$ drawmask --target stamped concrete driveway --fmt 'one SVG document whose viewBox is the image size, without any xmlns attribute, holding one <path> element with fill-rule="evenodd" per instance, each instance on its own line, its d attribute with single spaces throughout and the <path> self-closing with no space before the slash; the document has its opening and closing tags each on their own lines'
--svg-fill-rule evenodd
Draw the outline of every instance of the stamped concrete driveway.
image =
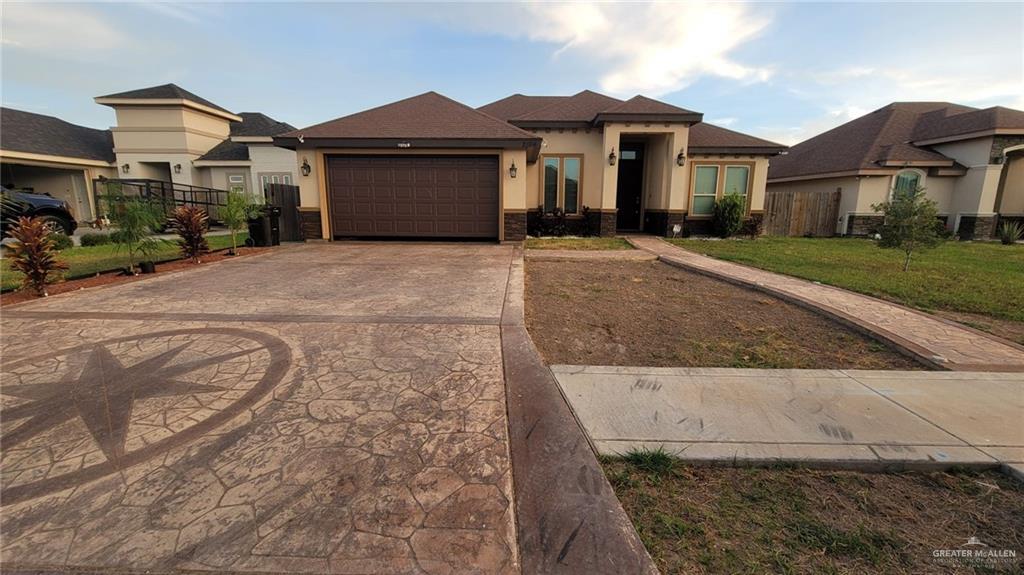
<svg viewBox="0 0 1024 575">
<path fill-rule="evenodd" d="M 3 310 L 0 388 L 3 571 L 30 570 L 172 571 L 346 573 L 505 573 L 518 571 L 499 326 L 513 249 L 498 245 L 358 244 L 300 246 L 135 283 L 62 296 Z"/>
</svg>

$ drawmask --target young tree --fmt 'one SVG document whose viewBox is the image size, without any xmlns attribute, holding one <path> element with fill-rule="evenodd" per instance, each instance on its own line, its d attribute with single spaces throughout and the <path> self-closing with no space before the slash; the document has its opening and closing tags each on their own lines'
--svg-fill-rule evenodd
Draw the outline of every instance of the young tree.
<svg viewBox="0 0 1024 575">
<path fill-rule="evenodd" d="M 53 241 L 53 235 L 43 219 L 20 217 L 10 231 L 10 235 L 15 241 L 11 246 L 12 252 L 11 267 L 24 274 L 23 288 L 32 290 L 39 296 L 47 296 L 46 286 L 57 272 L 67 269 L 67 265 L 57 259 Z"/>
<path fill-rule="evenodd" d="M 111 239 L 118 245 L 118 249 L 125 248 L 128 255 L 128 272 L 135 274 L 135 254 L 145 255 L 151 253 L 158 247 L 159 242 L 151 236 L 162 224 L 162 212 L 155 204 L 143 198 L 122 196 L 116 199 L 117 203 L 112 210 L 113 221 L 117 228 L 115 232 L 111 234 Z"/>
<path fill-rule="evenodd" d="M 203 210 L 194 206 L 181 206 L 175 210 L 172 217 L 173 225 L 179 236 L 178 244 L 183 257 L 191 260 L 195 263 L 200 263 L 200 257 L 210 251 L 205 235 L 208 225 L 208 214 Z"/>
<path fill-rule="evenodd" d="M 252 197 L 242 192 L 231 191 L 227 194 L 226 205 L 221 207 L 218 213 L 221 220 L 230 231 L 232 240 L 232 249 L 230 253 L 234 255 L 237 249 L 236 233 L 245 229 L 249 220 L 258 215 L 263 205 L 254 201 Z"/>
<path fill-rule="evenodd" d="M 905 253 L 903 271 L 908 271 L 913 252 L 935 247 L 943 241 L 942 225 L 938 218 L 936 202 L 927 198 L 922 187 L 917 187 L 912 190 L 896 191 L 891 199 L 885 203 L 872 205 L 873 210 L 884 214 L 884 222 L 878 232 L 880 236 L 878 245 L 883 248 L 899 249 Z"/>
</svg>

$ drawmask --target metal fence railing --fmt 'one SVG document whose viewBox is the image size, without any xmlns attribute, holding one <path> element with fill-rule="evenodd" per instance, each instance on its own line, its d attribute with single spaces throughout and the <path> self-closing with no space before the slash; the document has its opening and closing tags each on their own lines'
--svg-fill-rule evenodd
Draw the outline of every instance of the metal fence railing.
<svg viewBox="0 0 1024 575">
<path fill-rule="evenodd" d="M 115 197 L 119 195 L 142 198 L 161 206 L 166 217 L 170 217 L 175 208 L 182 206 L 195 206 L 204 209 L 207 213 L 211 223 L 219 223 L 219 209 L 227 204 L 228 191 L 151 179 L 114 179 L 105 178 L 92 180 L 101 214 L 106 214 L 111 207 L 104 202 L 104 198 Z"/>
</svg>

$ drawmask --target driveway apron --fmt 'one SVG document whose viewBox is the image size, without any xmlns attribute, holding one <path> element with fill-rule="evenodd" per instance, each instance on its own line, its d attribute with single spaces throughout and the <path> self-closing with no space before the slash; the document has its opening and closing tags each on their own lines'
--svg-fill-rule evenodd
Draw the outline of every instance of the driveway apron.
<svg viewBox="0 0 1024 575">
<path fill-rule="evenodd" d="M 513 251 L 499 245 L 359 243 L 304 245 L 129 284 L 57 297 L 4 309 L 0 390 L 3 570 L 73 570 L 334 573 L 514 573 L 518 565 L 499 325 Z"/>
</svg>

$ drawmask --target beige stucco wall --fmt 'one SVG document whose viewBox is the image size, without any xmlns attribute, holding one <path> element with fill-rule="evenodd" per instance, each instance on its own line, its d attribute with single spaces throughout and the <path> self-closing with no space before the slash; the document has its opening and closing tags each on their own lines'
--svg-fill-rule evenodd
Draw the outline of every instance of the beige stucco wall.
<svg viewBox="0 0 1024 575">
<path fill-rule="evenodd" d="M 987 165 L 989 161 L 992 145 L 992 136 L 975 139 L 953 142 L 931 146 L 932 149 L 946 156 L 955 160 L 968 168 Z"/>
<path fill-rule="evenodd" d="M 954 186 L 951 203 L 951 212 L 955 214 L 995 214 L 995 202 L 1002 165 L 983 165 L 970 168 L 965 176 L 958 178 Z"/>
<path fill-rule="evenodd" d="M 677 166 L 674 159 L 678 152 L 687 148 L 689 129 L 687 125 L 675 124 L 658 124 L 608 123 L 604 126 L 601 156 L 605 160 L 614 149 L 617 155 L 621 149 L 622 136 L 660 135 L 661 143 L 653 146 L 662 157 L 654 162 L 660 163 L 662 190 L 654 190 L 645 186 L 645 199 L 661 204 L 660 208 L 664 209 L 664 199 L 667 195 L 667 210 L 684 210 L 688 201 L 689 185 L 689 169 Z M 606 209 L 613 209 L 616 205 L 618 166 L 610 166 L 607 161 L 603 161 L 602 196 L 601 208 Z M 647 158 L 651 159 L 651 154 L 648 150 Z"/>
<path fill-rule="evenodd" d="M 201 185 L 221 190 L 229 190 L 228 175 L 240 175 L 244 176 L 245 181 L 244 185 L 248 193 L 256 193 L 257 191 L 253 186 L 253 180 L 249 166 L 241 166 L 219 167 L 210 167 L 203 170 L 206 174 L 204 180 L 209 183 Z"/>
<path fill-rule="evenodd" d="M 1024 215 L 1024 155 L 1009 156 L 1009 160 L 1004 166 L 1006 174 L 1002 198 L 998 210 L 1000 214 L 1009 215 Z"/>
<path fill-rule="evenodd" d="M 581 181 L 580 207 L 587 206 L 593 209 L 602 208 L 602 179 L 604 170 L 602 168 L 602 135 L 598 129 L 565 129 L 533 130 L 535 134 L 543 139 L 540 155 L 583 154 Z M 541 176 L 542 159 L 531 165 L 527 175 L 527 204 L 529 209 L 535 209 L 543 204 Z"/>
</svg>

